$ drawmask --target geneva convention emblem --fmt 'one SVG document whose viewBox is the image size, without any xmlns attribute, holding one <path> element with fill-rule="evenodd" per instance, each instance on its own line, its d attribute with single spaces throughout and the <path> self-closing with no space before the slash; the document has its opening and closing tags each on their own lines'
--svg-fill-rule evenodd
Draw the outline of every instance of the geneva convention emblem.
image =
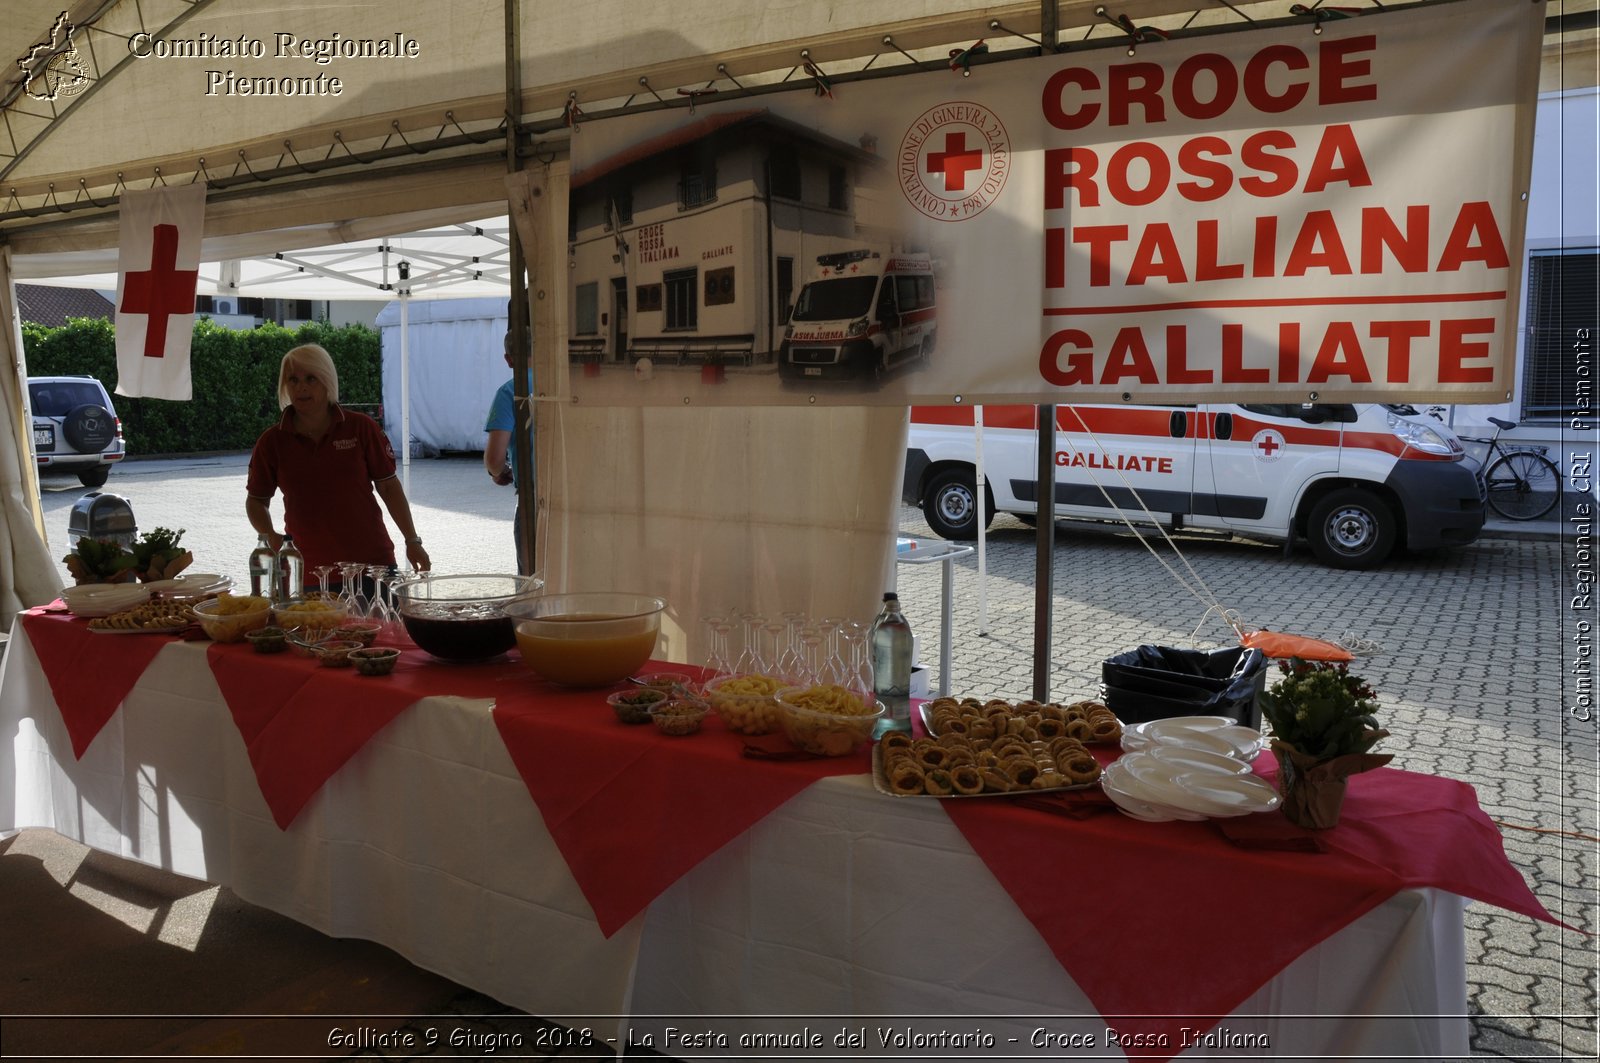
<svg viewBox="0 0 1600 1063">
<path fill-rule="evenodd" d="M 1010 146 L 1006 129 L 994 112 L 978 103 L 958 101 L 936 105 L 913 121 L 902 140 L 895 161 L 898 185 L 912 206 L 927 217 L 943 221 L 959 221 L 977 215 L 999 196 L 1010 170 Z"/>
</svg>

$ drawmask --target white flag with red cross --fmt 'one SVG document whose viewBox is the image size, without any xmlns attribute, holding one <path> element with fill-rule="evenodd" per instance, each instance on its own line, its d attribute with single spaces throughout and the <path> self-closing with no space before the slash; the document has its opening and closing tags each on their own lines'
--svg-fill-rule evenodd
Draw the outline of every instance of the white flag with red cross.
<svg viewBox="0 0 1600 1063">
<path fill-rule="evenodd" d="M 124 194 L 120 207 L 119 280 L 114 321 L 118 370 L 117 395 L 183 400 L 191 399 L 190 353 L 204 217 L 205 185 L 196 183 L 172 188 L 160 188 Z"/>
</svg>

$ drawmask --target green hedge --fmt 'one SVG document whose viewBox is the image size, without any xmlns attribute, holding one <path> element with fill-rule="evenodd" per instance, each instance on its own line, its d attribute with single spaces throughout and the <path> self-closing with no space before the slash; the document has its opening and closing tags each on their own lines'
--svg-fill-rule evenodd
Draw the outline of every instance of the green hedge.
<svg viewBox="0 0 1600 1063">
<path fill-rule="evenodd" d="M 142 456 L 250 449 L 261 432 L 278 418 L 276 383 L 281 356 L 301 343 L 318 343 L 330 352 L 338 372 L 343 403 L 381 403 L 381 344 L 378 332 L 364 325 L 303 324 L 293 331 L 271 323 L 246 331 L 232 330 L 203 318 L 194 325 L 191 362 L 193 398 L 190 402 L 113 396 L 131 456 Z M 114 393 L 117 373 L 113 326 L 108 319 L 73 319 L 58 329 L 23 323 L 25 361 L 30 376 L 87 375 L 98 378 Z"/>
</svg>

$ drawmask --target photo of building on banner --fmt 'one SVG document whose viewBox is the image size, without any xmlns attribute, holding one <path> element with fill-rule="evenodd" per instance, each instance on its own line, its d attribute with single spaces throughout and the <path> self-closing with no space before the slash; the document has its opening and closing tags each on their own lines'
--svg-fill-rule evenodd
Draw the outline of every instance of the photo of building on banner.
<svg viewBox="0 0 1600 1063">
<path fill-rule="evenodd" d="M 1075 51 L 979 67 L 967 78 L 940 71 L 582 123 L 574 138 L 568 242 L 570 395 L 598 404 L 886 404 L 1013 402 L 1377 401 L 1502 402 L 1511 389 L 1543 7 L 1469 1 L 1325 23 L 1313 34 L 1302 23 L 1127 47 Z"/>
</svg>

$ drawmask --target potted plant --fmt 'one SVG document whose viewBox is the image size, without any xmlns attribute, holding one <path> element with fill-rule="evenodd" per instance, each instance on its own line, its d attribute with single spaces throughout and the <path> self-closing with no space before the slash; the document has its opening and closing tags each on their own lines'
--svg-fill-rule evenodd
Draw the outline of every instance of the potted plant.
<svg viewBox="0 0 1600 1063">
<path fill-rule="evenodd" d="M 1363 678 L 1350 672 L 1346 663 L 1315 662 L 1293 657 L 1279 664 L 1285 675 L 1260 695 L 1261 710 L 1271 727 L 1271 745 L 1280 763 L 1279 785 L 1283 812 L 1292 821 L 1307 828 L 1324 829 L 1337 825 L 1349 776 L 1387 764 L 1393 755 L 1368 752 L 1387 733 L 1376 720 L 1377 695 Z"/>
<path fill-rule="evenodd" d="M 192 562 L 192 554 L 178 546 L 185 529 L 175 531 L 162 527 L 157 527 L 152 531 L 144 534 L 132 545 L 133 567 L 139 580 L 145 582 L 170 579 L 176 576 Z"/>
<path fill-rule="evenodd" d="M 115 541 L 83 537 L 78 540 L 75 550 L 62 559 L 77 584 L 130 582 L 136 578 L 134 568 L 136 561 L 132 553 Z"/>
</svg>

